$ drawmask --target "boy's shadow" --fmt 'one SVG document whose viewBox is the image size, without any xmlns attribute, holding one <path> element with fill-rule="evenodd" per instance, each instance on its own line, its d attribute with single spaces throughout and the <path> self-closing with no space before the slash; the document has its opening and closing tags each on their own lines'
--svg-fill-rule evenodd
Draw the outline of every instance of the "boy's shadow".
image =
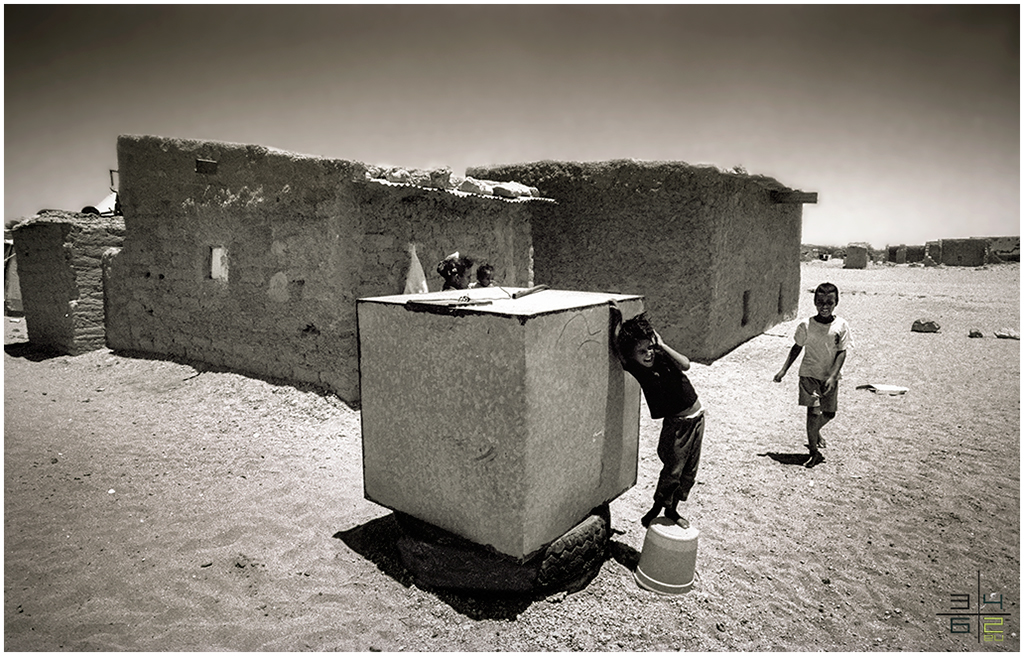
<svg viewBox="0 0 1024 656">
<path fill-rule="evenodd" d="M 767 452 L 756 454 L 760 457 L 769 457 L 777 462 L 786 465 L 798 465 L 802 466 L 807 461 L 808 457 L 807 453 L 787 453 Z"/>
<path fill-rule="evenodd" d="M 583 589 L 596 577 L 600 568 L 596 568 L 587 576 L 555 588 L 523 592 L 447 588 L 436 587 L 417 582 L 414 574 L 404 566 L 397 544 L 403 533 L 393 513 L 347 530 L 335 533 L 333 537 L 339 539 L 354 551 L 375 564 L 385 574 L 407 588 L 413 585 L 432 594 L 458 612 L 472 619 L 514 620 L 534 602 L 543 600 L 559 592 L 573 593 Z M 613 557 L 621 562 L 616 554 L 616 543 L 610 543 Z M 624 557 L 630 559 L 628 552 Z"/>
</svg>

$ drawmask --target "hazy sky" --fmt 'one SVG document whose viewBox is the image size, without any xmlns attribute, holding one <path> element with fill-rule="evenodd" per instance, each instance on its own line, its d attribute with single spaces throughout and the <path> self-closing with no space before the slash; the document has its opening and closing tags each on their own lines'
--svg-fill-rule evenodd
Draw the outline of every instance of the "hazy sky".
<svg viewBox="0 0 1024 656">
<path fill-rule="evenodd" d="M 78 6 L 5 6 L 5 219 L 30 215 L 43 208 L 80 209 L 106 197 L 119 134 L 142 134 L 257 144 L 313 155 L 416 168 L 447 165 L 461 175 L 467 166 L 536 161 L 671 160 L 729 168 L 739 165 L 798 189 L 819 192 L 818 205 L 805 205 L 803 242 L 830 245 L 864 240 L 878 246 L 945 238 L 1020 234 L 1019 6 L 534 5 Z"/>
</svg>

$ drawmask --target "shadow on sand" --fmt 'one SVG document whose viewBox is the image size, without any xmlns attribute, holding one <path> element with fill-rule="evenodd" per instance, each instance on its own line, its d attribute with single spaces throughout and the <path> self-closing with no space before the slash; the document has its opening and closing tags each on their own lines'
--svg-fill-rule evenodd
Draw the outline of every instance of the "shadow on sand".
<svg viewBox="0 0 1024 656">
<path fill-rule="evenodd" d="M 807 453 L 787 453 L 768 452 L 756 454 L 760 457 L 768 457 L 784 465 L 793 465 L 802 466 L 807 461 L 809 457 Z"/>
<path fill-rule="evenodd" d="M 434 587 L 417 582 L 415 575 L 406 568 L 402 561 L 397 544 L 403 533 L 393 513 L 347 530 L 335 533 L 333 537 L 342 541 L 351 549 L 376 565 L 380 571 L 407 588 L 413 585 L 435 596 L 458 612 L 472 619 L 514 620 L 532 604 L 562 592 L 569 594 L 582 590 L 596 577 L 600 567 L 596 568 L 585 577 L 558 587 L 528 592 L 512 592 Z M 631 548 L 611 543 L 611 555 L 621 563 L 620 557 L 628 561 L 640 557 Z"/>
<path fill-rule="evenodd" d="M 637 550 L 630 546 L 616 541 L 609 541 L 609 554 L 615 561 L 631 572 L 635 572 L 640 559 L 641 554 Z"/>
<path fill-rule="evenodd" d="M 12 357 L 25 359 L 34 362 L 40 362 L 67 354 L 54 348 L 29 342 L 16 342 L 4 345 L 5 353 Z"/>
</svg>

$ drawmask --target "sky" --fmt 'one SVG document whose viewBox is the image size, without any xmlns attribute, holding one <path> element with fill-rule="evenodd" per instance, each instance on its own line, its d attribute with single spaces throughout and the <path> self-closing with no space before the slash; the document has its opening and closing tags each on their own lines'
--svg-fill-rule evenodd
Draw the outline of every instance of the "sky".
<svg viewBox="0 0 1024 656">
<path fill-rule="evenodd" d="M 803 244 L 920 244 L 934 239 L 1020 235 L 1020 18 L 1018 5 L 372 5 L 73 5 L 5 5 L 4 164 L 5 220 L 32 215 L 44 208 L 78 210 L 108 195 L 118 134 L 136 134 L 253 144 L 324 157 L 412 168 L 450 167 L 458 175 L 471 166 L 540 161 L 601 161 L 619 159 L 685 162 L 772 176 L 789 187 L 818 194 L 818 203 L 804 205 Z"/>
</svg>

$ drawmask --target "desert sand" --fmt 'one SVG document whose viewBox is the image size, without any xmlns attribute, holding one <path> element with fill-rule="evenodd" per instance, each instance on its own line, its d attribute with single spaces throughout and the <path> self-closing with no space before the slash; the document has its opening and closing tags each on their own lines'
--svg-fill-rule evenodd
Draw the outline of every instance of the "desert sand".
<svg viewBox="0 0 1024 656">
<path fill-rule="evenodd" d="M 781 384 L 771 382 L 792 342 L 796 319 L 774 327 L 709 365 L 694 364 L 690 375 L 708 413 L 699 482 L 682 512 L 700 532 L 696 584 L 689 594 L 665 597 L 639 588 L 632 577 L 646 535 L 638 520 L 649 505 L 659 465 L 654 452 L 659 426 L 642 407 L 638 483 L 611 504 L 613 534 L 607 560 L 583 587 L 524 597 L 420 588 L 397 559 L 393 514 L 363 498 L 359 412 L 329 394 L 197 365 L 97 351 L 76 357 L 47 357 L 26 343 L 25 321 L 5 317 L 4 403 L 4 651 L 554 651 L 820 651 L 1020 651 L 1020 341 L 994 338 L 996 329 L 1020 329 L 1020 265 L 1006 264 L 973 269 L 874 265 L 864 270 L 843 270 L 841 261 L 803 263 L 799 317 L 814 313 L 810 289 L 828 279 L 842 290 L 837 313 L 850 321 L 855 342 L 844 369 L 838 417 L 825 429 L 827 463 L 805 470 L 804 412 L 796 404 L 796 369 Z M 991 641 L 980 640 L 978 610 L 1005 613 L 1001 627 L 989 621 Z M 895 397 L 855 388 L 869 384 L 901 385 L 910 391 Z M 935 319 L 942 331 L 930 334 L 909 331 L 915 318 Z M 947 613 L 963 605 L 966 621 L 952 623 Z"/>
</svg>

